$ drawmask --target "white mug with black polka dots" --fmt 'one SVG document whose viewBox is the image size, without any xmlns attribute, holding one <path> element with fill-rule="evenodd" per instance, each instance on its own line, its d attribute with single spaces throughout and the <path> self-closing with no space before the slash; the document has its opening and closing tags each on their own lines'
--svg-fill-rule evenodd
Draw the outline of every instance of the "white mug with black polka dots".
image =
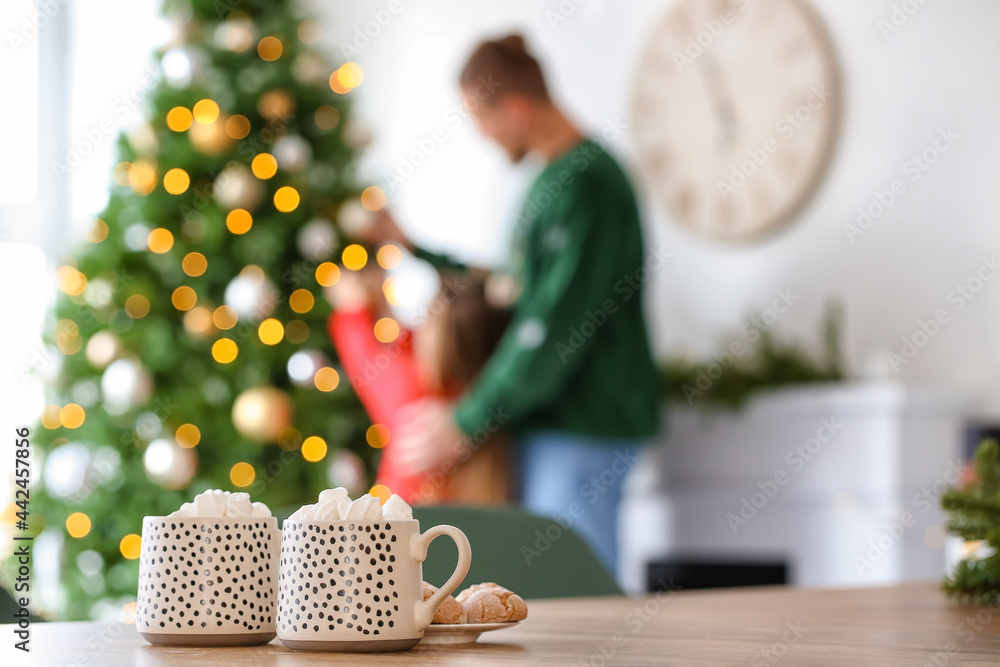
<svg viewBox="0 0 1000 667">
<path fill-rule="evenodd" d="M 454 526 L 438 525 L 421 534 L 418 520 L 336 521 L 285 520 L 281 544 L 277 636 L 288 647 L 296 650 L 362 652 L 407 650 L 418 643 L 440 604 L 463 581 L 471 563 L 471 547 L 464 533 Z M 447 534 L 458 546 L 458 563 L 451 577 L 432 597 L 424 602 L 422 592 L 422 566 L 431 540 Z"/>
<path fill-rule="evenodd" d="M 275 626 L 280 536 L 276 518 L 208 518 L 149 516 L 144 518 L 140 556 L 136 624 L 141 637 L 155 644 L 206 646 L 234 646 L 264 644 L 275 637 Z"/>
</svg>

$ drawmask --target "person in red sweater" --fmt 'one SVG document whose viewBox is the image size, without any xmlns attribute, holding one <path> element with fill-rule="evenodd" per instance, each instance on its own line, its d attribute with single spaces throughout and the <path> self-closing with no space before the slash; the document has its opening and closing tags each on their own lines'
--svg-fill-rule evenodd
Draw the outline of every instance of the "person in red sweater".
<svg viewBox="0 0 1000 667">
<path fill-rule="evenodd" d="M 375 322 L 388 311 L 381 289 L 383 273 L 369 267 L 360 272 L 344 271 L 329 295 L 335 308 L 328 321 L 328 330 L 348 378 L 372 422 L 386 426 L 391 437 L 382 451 L 375 480 L 411 504 L 450 503 L 473 504 L 506 504 L 510 495 L 510 466 L 506 443 L 497 435 L 443 468 L 410 475 L 399 462 L 391 438 L 399 426 L 409 421 L 408 406 L 428 397 L 455 399 L 470 385 L 494 350 L 509 320 L 508 312 L 489 303 L 483 281 L 465 276 L 443 281 L 443 287 L 414 331 L 402 330 L 396 340 L 384 344 L 375 337 Z"/>
</svg>

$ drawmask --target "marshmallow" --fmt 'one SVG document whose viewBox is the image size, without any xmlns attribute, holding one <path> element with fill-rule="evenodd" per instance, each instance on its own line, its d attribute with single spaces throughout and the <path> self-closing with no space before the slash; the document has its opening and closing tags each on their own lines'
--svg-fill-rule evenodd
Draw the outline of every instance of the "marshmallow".
<svg viewBox="0 0 1000 667">
<path fill-rule="evenodd" d="M 232 493 L 227 497 L 226 508 L 226 517 L 247 518 L 253 515 L 253 507 L 248 493 Z"/>
<path fill-rule="evenodd" d="M 327 489 L 321 492 L 318 499 L 319 503 L 332 503 L 336 506 L 343 502 L 349 502 L 351 500 L 347 491 L 344 487 L 339 487 L 332 489 Z"/>
<path fill-rule="evenodd" d="M 386 521 L 391 521 L 412 520 L 412 509 L 402 498 L 394 493 L 381 508 L 382 515 Z"/>
<path fill-rule="evenodd" d="M 184 503 L 179 509 L 169 515 L 173 517 L 240 518 L 267 518 L 273 516 L 265 503 L 251 503 L 249 494 L 244 492 L 231 493 L 217 489 L 211 489 L 195 496 L 193 502 Z"/>
<path fill-rule="evenodd" d="M 198 517 L 224 517 L 226 508 L 226 498 L 220 490 L 209 490 L 195 496 L 194 503 Z"/>
</svg>

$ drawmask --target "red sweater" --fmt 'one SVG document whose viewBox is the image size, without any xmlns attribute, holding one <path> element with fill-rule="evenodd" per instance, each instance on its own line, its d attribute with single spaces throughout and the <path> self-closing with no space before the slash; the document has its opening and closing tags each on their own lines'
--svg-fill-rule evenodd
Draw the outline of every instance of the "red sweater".
<svg viewBox="0 0 1000 667">
<path fill-rule="evenodd" d="M 374 336 L 375 316 L 369 308 L 348 312 L 334 311 L 328 321 L 328 330 L 348 378 L 371 420 L 388 428 L 391 440 L 382 451 L 376 477 L 377 483 L 384 485 L 410 503 L 417 502 L 420 488 L 428 479 L 425 475 L 404 475 L 395 460 L 392 439 L 399 425 L 399 411 L 405 404 L 430 396 L 423 386 L 413 353 L 410 332 L 403 330 L 395 342 L 382 344 Z"/>
</svg>

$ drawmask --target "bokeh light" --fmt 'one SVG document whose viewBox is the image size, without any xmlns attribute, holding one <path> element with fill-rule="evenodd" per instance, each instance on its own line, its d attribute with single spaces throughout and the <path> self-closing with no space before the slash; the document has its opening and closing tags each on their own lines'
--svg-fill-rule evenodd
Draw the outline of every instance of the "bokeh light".
<svg viewBox="0 0 1000 667">
<path fill-rule="evenodd" d="M 120 551 L 123 557 L 130 560 L 134 560 L 139 558 L 141 551 L 141 537 L 137 534 L 128 534 L 121 539 L 119 546 Z"/>
<path fill-rule="evenodd" d="M 277 162 L 273 155 L 266 153 L 260 153 L 252 159 L 251 167 L 253 174 L 260 179 L 269 179 L 275 175 L 278 167 Z"/>
<path fill-rule="evenodd" d="M 82 426 L 85 420 L 85 411 L 79 404 L 72 403 L 63 407 L 60 412 L 60 421 L 63 427 L 73 429 Z"/>
<path fill-rule="evenodd" d="M 41 422 L 44 427 L 50 429 L 57 428 L 61 426 L 60 414 L 61 410 L 60 406 L 52 404 L 48 404 L 43 410 L 41 417 Z"/>
<path fill-rule="evenodd" d="M 340 271 L 339 267 L 331 262 L 324 262 L 318 266 L 315 273 L 317 282 L 322 286 L 327 287 L 335 285 L 340 280 Z"/>
<path fill-rule="evenodd" d="M 221 330 L 227 330 L 235 326 L 238 320 L 238 316 L 235 310 L 229 306 L 220 306 L 213 312 L 213 322 L 215 326 Z"/>
<path fill-rule="evenodd" d="M 306 44 L 316 44 L 322 37 L 322 28 L 320 23 L 313 19 L 306 19 L 299 24 L 297 32 L 300 40 Z"/>
<path fill-rule="evenodd" d="M 207 269 L 207 259 L 201 252 L 191 252 L 186 255 L 182 261 L 182 267 L 184 272 L 189 276 L 195 277 L 203 275 Z"/>
<path fill-rule="evenodd" d="M 342 261 L 346 269 L 356 271 L 362 269 L 366 265 L 368 257 L 367 252 L 363 246 L 356 244 L 351 244 L 344 249 L 342 255 Z"/>
<path fill-rule="evenodd" d="M 150 305 L 148 298 L 140 294 L 133 294 L 126 299 L 125 306 L 126 315 L 134 319 L 140 319 L 144 317 L 149 313 Z"/>
<path fill-rule="evenodd" d="M 307 313 L 313 308 L 315 300 L 313 294 L 308 290 L 303 288 L 293 292 L 289 299 L 289 303 L 292 310 L 297 313 Z"/>
<path fill-rule="evenodd" d="M 149 232 L 147 239 L 147 245 L 150 251 L 159 254 L 163 254 L 167 252 L 173 247 L 174 241 L 173 234 L 168 230 L 164 228 L 155 228 Z"/>
<path fill-rule="evenodd" d="M 140 196 L 145 196 L 151 193 L 155 189 L 157 182 L 157 172 L 154 164 L 147 160 L 140 160 L 130 165 L 128 171 L 128 183 L 134 193 Z"/>
<path fill-rule="evenodd" d="M 321 438 L 317 436 L 312 436 L 305 439 L 301 447 L 301 452 L 304 459 L 310 462 L 316 462 L 321 460 L 326 456 L 328 449 L 327 443 Z"/>
<path fill-rule="evenodd" d="M 180 168 L 172 168 L 165 173 L 163 180 L 164 188 L 168 193 L 176 195 L 181 194 L 187 190 L 190 184 L 190 178 L 186 171 Z"/>
<path fill-rule="evenodd" d="M 230 474 L 230 479 L 233 484 L 238 487 L 245 487 L 251 485 L 255 478 L 255 471 L 252 465 L 246 462 L 240 462 L 231 467 Z"/>
<path fill-rule="evenodd" d="M 90 518 L 85 514 L 81 512 L 74 512 L 68 516 L 65 522 L 66 529 L 69 535 L 74 538 L 81 538 L 86 536 L 90 532 L 92 525 Z"/>
<path fill-rule="evenodd" d="M 389 443 L 390 435 L 388 427 L 382 424 L 375 423 L 366 430 L 366 442 L 373 448 L 380 449 L 385 447 Z"/>
<path fill-rule="evenodd" d="M 185 311 L 189 310 L 195 306 L 197 302 L 197 294 L 190 286 L 180 286 L 173 291 L 171 298 L 172 303 L 177 310 Z"/>
<path fill-rule="evenodd" d="M 402 260 L 402 252 L 397 245 L 387 244 L 379 248 L 376 256 L 377 262 L 382 269 L 391 270 L 397 268 Z"/>
<path fill-rule="evenodd" d="M 314 120 L 317 127 L 323 130 L 329 130 L 333 129 L 339 124 L 340 118 L 340 113 L 336 108 L 330 105 L 323 105 L 317 109 L 314 115 Z"/>
<path fill-rule="evenodd" d="M 338 372 L 334 369 L 330 367 L 319 368 L 313 378 L 316 387 L 321 391 L 327 392 L 332 391 L 339 385 L 340 378 Z"/>
<path fill-rule="evenodd" d="M 210 124 L 215 122 L 218 118 L 220 114 L 220 110 L 218 104 L 214 101 L 210 99 L 202 99 L 193 106 L 193 116 L 196 123 L 203 124 Z"/>
<path fill-rule="evenodd" d="M 229 231 L 235 234 L 243 234 L 247 232 L 251 229 L 253 222 L 251 214 L 246 209 L 234 209 L 227 214 L 226 220 L 226 224 Z"/>
<path fill-rule="evenodd" d="M 395 341 L 399 335 L 400 329 L 398 324 L 393 318 L 381 318 L 374 324 L 374 334 L 377 340 L 383 343 L 389 343 Z"/>
<path fill-rule="evenodd" d="M 369 186 L 361 193 L 361 201 L 363 206 L 370 211 L 377 211 L 383 208 L 386 202 L 386 196 L 383 190 L 376 186 Z"/>
<path fill-rule="evenodd" d="M 199 306 L 188 311 L 184 317 L 184 326 L 191 332 L 195 334 L 203 334 L 209 331 L 212 325 L 212 313 L 207 307 Z"/>
<path fill-rule="evenodd" d="M 96 219 L 91 227 L 85 235 L 86 240 L 91 243 L 99 243 L 103 241 L 107 238 L 109 232 L 109 228 L 106 222 L 101 219 Z"/>
<path fill-rule="evenodd" d="M 233 340 L 226 338 L 218 339 L 213 345 L 212 350 L 212 357 L 219 363 L 225 364 L 234 361 L 238 354 L 238 346 Z"/>
<path fill-rule="evenodd" d="M 276 191 L 273 199 L 276 209 L 281 212 L 290 212 L 294 210 L 298 207 L 300 200 L 300 196 L 296 189 L 290 186 L 285 186 L 280 188 Z"/>
<path fill-rule="evenodd" d="M 178 106 L 171 109 L 167 114 L 166 119 L 166 123 L 169 129 L 175 132 L 182 132 L 190 128 L 194 119 L 191 111 L 185 107 Z"/>
<path fill-rule="evenodd" d="M 276 345 L 281 341 L 284 335 L 284 328 L 279 320 L 273 318 L 269 318 L 261 322 L 258 329 L 258 335 L 261 341 L 267 345 Z"/>
<path fill-rule="evenodd" d="M 60 289 L 65 293 L 71 296 L 81 295 L 85 290 L 87 285 L 87 280 L 85 276 L 75 268 L 71 266 L 65 265 L 57 268 L 57 279 Z"/>
<path fill-rule="evenodd" d="M 370 495 L 379 499 L 380 503 L 384 505 L 387 500 L 391 497 L 392 493 L 389 487 L 381 484 L 375 484 L 369 491 Z"/>
<path fill-rule="evenodd" d="M 342 94 L 349 92 L 361 84 L 364 78 L 364 72 L 360 65 L 353 62 L 349 62 L 344 64 L 333 73 L 330 78 L 330 85 L 332 90 L 337 93 Z"/>
<path fill-rule="evenodd" d="M 400 304 L 398 289 L 398 278 L 394 276 L 389 276 L 383 283 L 383 293 L 387 303 L 393 306 L 399 306 Z"/>
<path fill-rule="evenodd" d="M 260 57 L 266 61 L 273 61 L 278 59 L 282 55 L 283 49 L 282 43 L 278 38 L 271 36 L 266 36 L 259 41 L 257 50 Z"/>
<path fill-rule="evenodd" d="M 230 117 L 226 120 L 225 126 L 225 130 L 228 136 L 233 139 L 241 139 L 247 136 L 252 128 L 249 120 L 245 116 L 237 114 Z"/>
<path fill-rule="evenodd" d="M 196 426 L 192 424 L 183 424 L 176 429 L 175 436 L 178 445 L 185 448 L 193 448 L 199 444 L 201 436 L 200 429 Z"/>
</svg>

